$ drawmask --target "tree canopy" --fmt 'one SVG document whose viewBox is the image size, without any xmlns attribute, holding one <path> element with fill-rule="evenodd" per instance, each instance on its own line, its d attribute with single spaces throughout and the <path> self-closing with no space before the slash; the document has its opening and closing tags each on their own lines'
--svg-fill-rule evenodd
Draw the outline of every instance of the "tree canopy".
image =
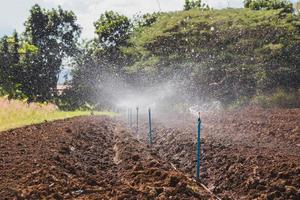
<svg viewBox="0 0 300 200">
<path fill-rule="evenodd" d="M 128 17 L 124 16 L 112 11 L 106 11 L 105 13 L 100 15 L 100 17 L 94 24 L 94 25 L 96 29 L 95 31 L 98 36 L 99 41 L 103 48 L 104 47 L 112 47 L 119 46 L 125 43 L 128 38 L 131 28 L 131 23 Z"/>
<path fill-rule="evenodd" d="M 184 9 L 184 10 L 197 9 L 207 9 L 209 8 L 208 4 L 202 3 L 202 0 L 185 0 Z"/>
<path fill-rule="evenodd" d="M 178 83 L 181 103 L 185 101 L 185 97 L 204 101 L 217 100 L 224 105 L 229 105 L 238 102 L 247 102 L 261 94 L 270 94 L 280 89 L 287 91 L 298 91 L 300 87 L 299 54 L 300 17 L 289 11 L 290 4 L 285 1 L 256 1 L 252 0 L 245 1 L 245 7 L 252 9 L 234 9 L 212 10 L 205 9 L 201 1 L 186 1 L 184 11 L 164 13 L 155 13 L 138 16 L 132 20 L 125 16 L 113 11 L 108 11 L 100 15 L 98 20 L 94 23 L 96 38 L 78 43 L 81 28 L 76 22 L 76 17 L 74 13 L 60 8 L 49 10 L 43 9 L 37 5 L 33 6 L 25 23 L 25 32 L 20 34 L 16 32 L 12 35 L 2 37 L 0 41 L 0 95 L 7 95 L 11 98 L 25 98 L 29 101 L 51 101 L 56 100 L 60 106 L 66 109 L 75 109 L 87 105 L 109 108 L 112 104 L 114 88 L 141 88 L 170 81 Z M 68 88 L 58 98 L 56 88 L 63 61 L 67 58 L 71 58 L 69 64 L 72 69 L 72 79 L 67 82 Z M 262 3 L 257 7 L 258 2 Z"/>
<path fill-rule="evenodd" d="M 43 9 L 38 5 L 34 5 L 30 11 L 30 15 L 25 23 L 25 30 L 24 35 L 20 40 L 16 32 L 10 37 L 3 37 L 1 41 L 0 62 L 0 76 L 2 76 L 0 85 L 2 89 L 14 98 L 22 97 L 23 98 L 28 98 L 28 101 L 45 101 L 53 99 L 56 95 L 56 87 L 59 74 L 61 69 L 62 61 L 65 57 L 70 56 L 76 51 L 78 39 L 80 35 L 80 27 L 76 22 L 76 15 L 72 12 L 66 11 L 61 8 L 49 10 Z"/>
<path fill-rule="evenodd" d="M 245 8 L 249 8 L 253 10 L 265 10 L 278 9 L 282 9 L 286 12 L 293 12 L 293 6 L 291 2 L 287 0 L 245 0 L 244 3 Z"/>
</svg>

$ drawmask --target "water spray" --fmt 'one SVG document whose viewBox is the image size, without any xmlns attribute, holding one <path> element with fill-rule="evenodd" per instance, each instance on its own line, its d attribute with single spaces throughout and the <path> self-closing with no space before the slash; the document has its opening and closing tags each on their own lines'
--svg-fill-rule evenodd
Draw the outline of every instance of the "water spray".
<svg viewBox="0 0 300 200">
<path fill-rule="evenodd" d="M 200 178 L 200 167 L 201 151 L 201 137 L 200 139 L 201 133 L 201 124 L 200 111 L 198 114 L 198 120 L 197 135 L 197 163 L 196 176 L 198 181 Z"/>
</svg>

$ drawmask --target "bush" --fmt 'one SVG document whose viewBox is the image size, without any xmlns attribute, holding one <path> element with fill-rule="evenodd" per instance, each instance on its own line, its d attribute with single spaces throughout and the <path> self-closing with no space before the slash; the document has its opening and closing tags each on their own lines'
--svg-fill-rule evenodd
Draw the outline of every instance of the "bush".
<svg viewBox="0 0 300 200">
<path fill-rule="evenodd" d="M 268 107 L 272 107 L 291 108 L 300 108 L 300 90 L 288 91 L 280 89 L 277 90 L 277 91 L 269 95 L 258 95 L 254 97 L 253 101 L 254 103 L 266 108 Z"/>
<path fill-rule="evenodd" d="M 7 95 L 7 94 L 3 88 L 1 86 L 0 89 L 0 97 L 3 96 Z"/>
</svg>

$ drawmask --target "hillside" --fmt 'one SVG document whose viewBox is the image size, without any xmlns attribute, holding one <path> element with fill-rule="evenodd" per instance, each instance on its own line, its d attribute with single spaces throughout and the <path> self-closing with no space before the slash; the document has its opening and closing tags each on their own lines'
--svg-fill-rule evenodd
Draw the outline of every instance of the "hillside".
<svg viewBox="0 0 300 200">
<path fill-rule="evenodd" d="M 150 26 L 138 29 L 130 39 L 131 46 L 121 49 L 132 58 L 133 64 L 126 67 L 127 73 L 137 77 L 142 75 L 151 76 L 150 80 L 159 82 L 163 80 L 172 79 L 184 82 L 185 88 L 189 88 L 195 94 L 199 96 L 204 95 L 210 98 L 221 100 L 224 104 L 252 98 L 256 95 L 273 93 L 279 89 L 291 92 L 299 89 L 300 83 L 300 16 L 284 13 L 279 10 L 259 11 L 254 11 L 247 9 L 228 9 L 224 10 L 201 11 L 195 10 L 165 13 L 159 15 L 155 23 Z"/>
</svg>

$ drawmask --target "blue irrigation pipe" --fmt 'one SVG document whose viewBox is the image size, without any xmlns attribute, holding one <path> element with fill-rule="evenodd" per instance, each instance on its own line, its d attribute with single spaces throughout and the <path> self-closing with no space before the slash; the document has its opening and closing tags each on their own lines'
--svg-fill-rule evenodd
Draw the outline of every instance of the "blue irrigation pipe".
<svg viewBox="0 0 300 200">
<path fill-rule="evenodd" d="M 130 117 L 130 128 L 132 128 L 132 109 L 130 107 L 130 115 L 129 113 Z"/>
<path fill-rule="evenodd" d="M 201 151 L 201 137 L 200 139 L 201 133 L 201 123 L 200 112 L 199 114 L 198 120 L 197 135 L 197 165 L 196 176 L 199 181 L 200 177 L 200 167 Z"/>
<path fill-rule="evenodd" d="M 137 125 L 136 130 L 136 134 L 138 134 L 138 116 L 139 112 L 138 111 L 139 111 L 139 107 L 136 107 L 136 111 L 137 113 L 135 114 L 137 114 L 136 118 L 137 116 L 136 121 Z"/>
<path fill-rule="evenodd" d="M 152 124 L 151 117 L 151 108 L 148 109 L 149 123 L 149 142 L 151 146 L 152 144 L 152 126 L 151 122 Z"/>
<path fill-rule="evenodd" d="M 129 128 L 130 125 L 130 111 L 128 107 L 127 112 L 127 124 Z"/>
</svg>

